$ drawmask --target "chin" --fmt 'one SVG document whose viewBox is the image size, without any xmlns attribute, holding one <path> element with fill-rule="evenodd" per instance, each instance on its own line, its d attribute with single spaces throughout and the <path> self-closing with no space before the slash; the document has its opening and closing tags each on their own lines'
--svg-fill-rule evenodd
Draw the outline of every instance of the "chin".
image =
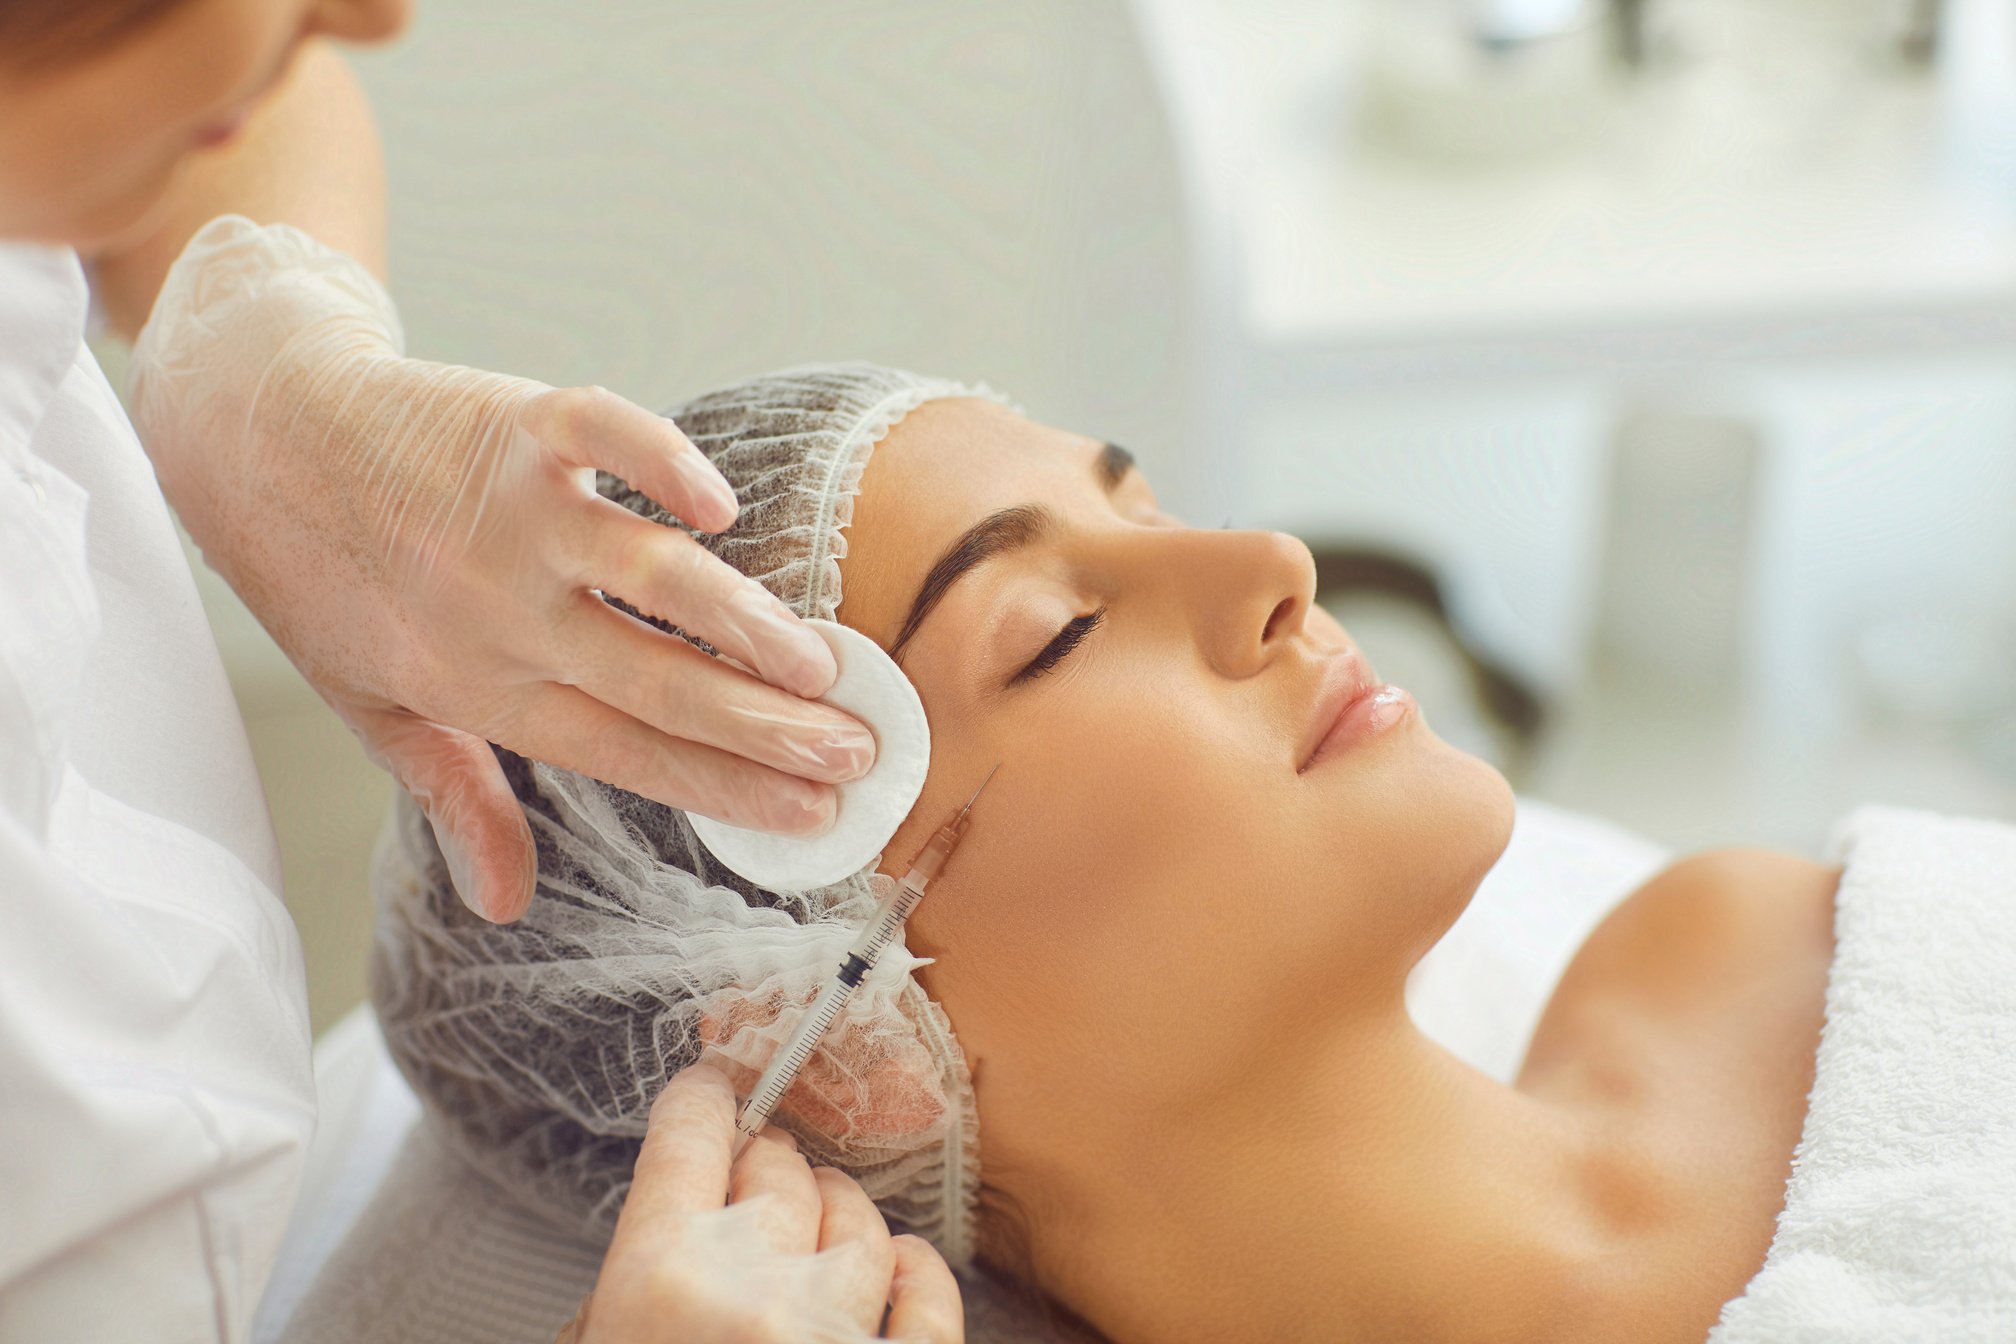
<svg viewBox="0 0 2016 1344">
<path fill-rule="evenodd" d="M 1333 932 L 1351 949 L 1353 962 L 1370 973 L 1403 975 L 1455 923 L 1509 843 L 1514 815 L 1514 793 L 1504 776 L 1488 762 L 1445 743 L 1418 721 L 1376 743 L 1358 765 L 1359 774 L 1340 793 L 1315 865 L 1325 911 L 1342 922 Z M 1322 971 L 1335 978 L 1336 958 L 1327 955 Z M 1330 949 L 1340 944 L 1316 937 L 1311 945 Z M 1339 891 L 1358 898 L 1336 900 Z"/>
<path fill-rule="evenodd" d="M 1477 881 L 1494 865 L 1510 840 L 1516 805 L 1515 793 L 1505 776 L 1491 763 L 1453 746 L 1436 736 L 1423 720 L 1415 726 L 1418 746 L 1422 749 L 1424 767 L 1452 825 L 1452 833 L 1464 837 L 1464 850 L 1483 856 L 1476 873 Z"/>
<path fill-rule="evenodd" d="M 1414 876 L 1423 904 L 1417 930 L 1422 954 L 1455 922 L 1506 849 L 1512 833 L 1516 804 L 1512 787 L 1496 766 L 1439 739 L 1423 724 L 1415 725 L 1402 762 L 1397 762 L 1391 782 L 1400 811 L 1394 824 L 1408 826 L 1421 844 Z"/>
</svg>

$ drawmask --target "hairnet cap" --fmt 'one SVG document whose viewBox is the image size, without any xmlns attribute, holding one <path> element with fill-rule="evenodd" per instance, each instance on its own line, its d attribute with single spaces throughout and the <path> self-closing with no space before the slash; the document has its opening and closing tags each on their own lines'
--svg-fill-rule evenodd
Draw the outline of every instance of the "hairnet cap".
<svg viewBox="0 0 2016 1344">
<path fill-rule="evenodd" d="M 892 881 L 869 866 L 835 884 L 800 892 L 766 891 L 727 871 L 698 840 L 685 814 L 596 781 L 499 752 L 539 846 L 538 896 L 519 924 L 492 926 L 462 906 L 418 807 L 400 797 L 380 845 L 374 881 L 381 910 L 372 976 L 374 1002 L 388 1046 L 443 1140 L 521 1206 L 571 1224 L 613 1229 L 653 1101 L 671 1075 L 704 1055 L 734 1072 L 745 1089 L 788 1033 Z M 979 1183 L 977 1127 L 970 1076 L 945 1016 L 910 974 L 924 963 L 898 943 L 864 980 L 772 1120 L 795 1133 L 808 1159 L 851 1174 L 897 1227 L 929 1238 L 956 1268 L 971 1262 Z M 986 389 L 859 363 L 794 368 L 701 396 L 670 415 L 734 487 L 742 510 L 733 529 L 696 540 L 805 617 L 834 618 L 853 499 L 873 448 L 906 413 L 930 399 L 995 395 Z M 651 518 L 680 525 L 623 483 L 603 477 L 602 493 Z"/>
<path fill-rule="evenodd" d="M 864 363 L 805 366 L 772 374 L 696 398 L 669 415 L 732 484 L 742 511 L 734 528 L 719 535 L 696 534 L 704 545 L 738 571 L 759 582 L 802 617 L 833 618 L 841 599 L 839 561 L 846 553 L 844 530 L 851 520 L 852 502 L 873 447 L 911 410 L 931 399 L 976 396 L 1002 400 L 990 390 Z M 672 522 L 651 500 L 605 477 L 604 493 L 644 516 Z"/>
</svg>

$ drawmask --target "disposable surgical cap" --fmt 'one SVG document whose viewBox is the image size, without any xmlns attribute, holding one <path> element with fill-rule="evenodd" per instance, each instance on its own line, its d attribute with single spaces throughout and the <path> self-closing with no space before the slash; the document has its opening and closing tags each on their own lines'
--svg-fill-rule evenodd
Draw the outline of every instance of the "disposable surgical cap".
<svg viewBox="0 0 2016 1344">
<path fill-rule="evenodd" d="M 871 865 L 833 886 L 793 894 L 758 889 L 720 865 L 697 840 L 685 814 L 588 778 L 499 752 L 538 844 L 538 892 L 526 917 L 509 927 L 484 922 L 461 903 L 419 808 L 401 797 L 379 847 L 374 878 L 380 909 L 372 976 L 375 1007 L 388 1045 L 445 1142 L 522 1205 L 597 1229 L 614 1228 L 653 1100 L 672 1074 L 706 1054 L 746 1082 L 766 1063 L 891 882 Z M 977 1124 L 970 1076 L 945 1015 L 911 976 L 922 961 L 898 944 L 868 976 L 773 1120 L 796 1135 L 807 1158 L 853 1175 L 896 1228 L 926 1236 L 956 1268 L 971 1262 L 979 1182 Z M 928 400 L 993 393 L 864 363 L 798 368 L 711 393 L 670 413 L 735 487 L 742 511 L 731 531 L 697 540 L 805 617 L 834 618 L 854 494 L 874 445 L 908 412 Z M 643 497 L 605 476 L 601 491 L 636 511 L 677 526 Z"/>
</svg>

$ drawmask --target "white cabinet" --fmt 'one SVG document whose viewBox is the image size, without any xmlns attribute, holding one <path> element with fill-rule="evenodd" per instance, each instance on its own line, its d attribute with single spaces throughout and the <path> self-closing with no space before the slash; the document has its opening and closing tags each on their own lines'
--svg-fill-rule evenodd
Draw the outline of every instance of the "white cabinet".
<svg viewBox="0 0 2016 1344">
<path fill-rule="evenodd" d="M 1857 717 L 1867 657 L 1919 684 L 1888 689 L 1922 697 L 1926 716 L 1963 711 L 1981 689 L 1967 685 L 1988 670 L 1974 645 L 2016 639 L 2016 350 L 1970 356 L 1865 358 L 1774 369 L 1756 381 L 1755 414 L 1768 450 L 1761 486 L 1754 587 L 1748 609 L 1749 684 L 1757 731 L 1787 748 L 1837 735 Z M 1906 642 L 1919 647 L 1861 650 L 1869 640 Z M 2016 665 L 2004 665 L 2004 683 L 2016 691 Z"/>
<path fill-rule="evenodd" d="M 1736 580 L 1721 577 L 1734 683 L 1761 730 L 1791 751 L 1838 728 L 1855 708 L 1851 648 L 1869 626 L 1901 613 L 1993 624 L 2016 610 L 2016 181 L 1996 185 L 1965 107 L 2009 102 L 2016 56 L 1985 63 L 1968 35 L 1941 76 L 1874 75 L 1798 134 L 1753 122 L 1713 79 L 1621 91 L 1601 132 L 1552 157 L 1488 164 L 1436 163 L 1372 144 L 1354 128 L 1354 68 L 1367 0 L 1138 0 L 1143 27 L 1187 56 L 1164 71 L 1202 238 L 1219 244 L 1200 260 L 1196 292 L 1217 305 L 1206 386 L 1221 390 L 1211 418 L 1237 453 L 1218 490 L 1242 524 L 1288 527 L 1309 539 L 1383 543 L 1437 565 L 1469 633 L 1552 692 L 1576 688 L 1618 595 L 1607 589 L 1619 452 L 1740 457 L 1741 497 L 1707 492 L 1737 512 Z M 1642 659 L 1698 676 L 1709 664 L 1686 657 L 1691 607 L 1673 574 L 1642 587 L 1673 608 L 1611 623 Z M 1628 439 L 1648 417 L 1663 427 L 1652 438 Z M 1770 89 L 1743 94 L 1768 111 Z"/>
</svg>

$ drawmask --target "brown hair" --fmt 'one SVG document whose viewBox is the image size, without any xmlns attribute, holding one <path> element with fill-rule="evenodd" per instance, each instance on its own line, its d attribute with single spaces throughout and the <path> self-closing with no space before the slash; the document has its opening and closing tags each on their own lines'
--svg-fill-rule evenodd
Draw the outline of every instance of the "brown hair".
<svg viewBox="0 0 2016 1344">
<path fill-rule="evenodd" d="M 114 46 L 160 19 L 185 0 L 0 0 L 0 63 L 13 69 L 41 72 L 76 61 Z"/>
</svg>

